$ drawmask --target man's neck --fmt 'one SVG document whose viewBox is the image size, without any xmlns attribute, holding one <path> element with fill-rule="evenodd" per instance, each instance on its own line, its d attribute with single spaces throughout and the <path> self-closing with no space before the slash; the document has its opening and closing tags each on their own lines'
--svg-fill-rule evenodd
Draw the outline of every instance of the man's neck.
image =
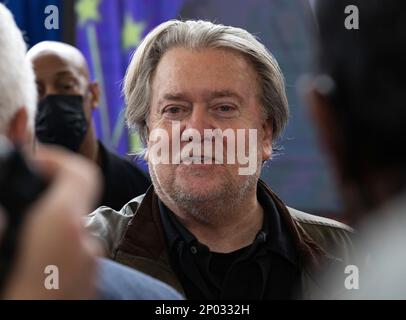
<svg viewBox="0 0 406 320">
<path fill-rule="evenodd" d="M 256 188 L 251 196 L 247 196 L 236 206 L 236 199 L 230 199 L 230 205 L 223 201 L 222 206 L 224 212 L 214 213 L 212 216 L 223 217 L 217 221 L 212 221 L 212 223 L 203 223 L 184 211 L 172 205 L 168 206 L 177 217 L 180 222 L 203 244 L 209 247 L 210 251 L 224 253 L 232 252 L 252 244 L 257 234 L 263 226 L 263 210 L 257 199 L 256 192 Z M 212 210 L 219 210 L 217 207 Z"/>
<path fill-rule="evenodd" d="M 79 149 L 79 153 L 91 161 L 95 162 L 99 165 L 101 165 L 100 161 L 99 146 L 98 142 L 96 138 L 95 131 L 93 126 L 89 126 L 88 132 L 87 132 L 85 137 Z"/>
</svg>

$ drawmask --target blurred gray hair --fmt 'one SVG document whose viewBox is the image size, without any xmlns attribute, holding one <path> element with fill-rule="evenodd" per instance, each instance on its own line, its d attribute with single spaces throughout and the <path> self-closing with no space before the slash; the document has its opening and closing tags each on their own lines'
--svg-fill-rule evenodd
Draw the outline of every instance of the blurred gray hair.
<svg viewBox="0 0 406 320">
<path fill-rule="evenodd" d="M 11 13 L 4 5 L 0 3 L 0 97 L 0 133 L 5 134 L 11 121 L 19 109 L 26 108 L 28 115 L 28 125 L 32 131 L 34 128 L 34 121 L 36 109 L 37 95 L 34 72 L 31 64 L 25 56 L 27 48 L 22 35 L 15 22 Z"/>
<path fill-rule="evenodd" d="M 244 55 L 251 62 L 259 77 L 261 88 L 261 102 L 267 120 L 271 121 L 274 139 L 279 137 L 288 119 L 289 113 L 288 103 L 286 95 L 283 75 L 276 60 L 268 50 L 255 37 L 245 30 L 238 28 L 216 24 L 206 21 L 186 21 L 172 20 L 161 24 L 149 33 L 141 43 L 134 54 L 125 77 L 123 90 L 126 101 L 126 115 L 128 127 L 139 130 L 141 141 L 146 145 L 148 138 L 148 133 L 146 123 L 149 114 L 151 97 L 151 88 L 154 72 L 162 56 L 170 49 L 176 47 L 182 47 L 191 49 L 214 48 L 220 48 L 231 49 Z"/>
</svg>

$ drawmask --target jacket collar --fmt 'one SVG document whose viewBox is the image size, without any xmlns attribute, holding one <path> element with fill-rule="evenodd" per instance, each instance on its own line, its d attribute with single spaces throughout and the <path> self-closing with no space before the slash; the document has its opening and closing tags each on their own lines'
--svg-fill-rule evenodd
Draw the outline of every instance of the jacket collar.
<svg viewBox="0 0 406 320">
<path fill-rule="evenodd" d="M 302 265 L 308 266 L 312 269 L 319 269 L 325 264 L 325 260 L 331 258 L 308 234 L 292 217 L 287 207 L 277 195 L 261 180 L 259 180 L 259 184 L 266 190 L 273 200 L 278 211 L 286 224 L 288 229 L 296 248 L 299 255 L 299 259 Z"/>
<path fill-rule="evenodd" d="M 138 207 L 136 203 L 130 203 L 134 216 L 129 223 L 126 231 L 118 247 L 118 252 L 144 259 L 150 259 L 170 269 L 170 265 L 168 252 L 169 248 L 166 242 L 160 212 L 158 201 L 158 197 L 151 185 Z M 302 269 L 303 276 L 302 281 L 306 281 L 308 288 L 302 288 L 306 291 L 309 290 L 312 295 L 315 291 L 319 296 L 329 296 L 322 284 L 318 283 L 317 279 L 322 270 L 328 269 L 337 264 L 337 259 L 328 255 L 308 234 L 292 217 L 288 209 L 281 200 L 276 195 L 263 181 L 259 180 L 259 183 L 273 200 L 277 210 L 285 223 L 298 255 L 298 266 Z M 173 271 L 171 271 L 173 276 L 172 280 L 178 288 L 181 288 Z M 148 273 L 148 269 L 143 271 Z M 308 294 L 304 292 L 305 297 Z"/>
<path fill-rule="evenodd" d="M 159 212 L 158 197 L 152 185 L 147 191 L 143 199 L 137 208 L 134 208 L 134 216 L 129 223 L 126 231 L 121 241 L 118 249 L 123 251 L 129 254 L 155 260 L 163 259 L 168 262 L 164 232 Z"/>
<path fill-rule="evenodd" d="M 136 211 L 133 218 L 129 223 L 127 230 L 120 243 L 119 249 L 127 253 L 155 260 L 159 260 L 163 258 L 168 261 L 168 258 L 166 253 L 167 249 L 160 213 L 158 201 L 158 197 L 154 190 L 153 186 L 151 186 Z M 287 227 L 299 256 L 299 260 L 302 265 L 310 266 L 314 269 L 318 269 L 330 258 L 326 252 L 320 247 L 316 243 L 296 221 L 291 216 L 288 209 L 284 204 L 268 186 L 263 181 L 259 180 L 259 183 L 270 196 L 274 202 L 276 207 Z"/>
</svg>

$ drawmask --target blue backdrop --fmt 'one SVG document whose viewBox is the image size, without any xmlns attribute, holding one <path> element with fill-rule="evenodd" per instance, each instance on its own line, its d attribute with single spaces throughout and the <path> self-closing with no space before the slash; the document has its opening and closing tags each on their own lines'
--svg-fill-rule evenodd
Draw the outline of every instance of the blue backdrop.
<svg viewBox="0 0 406 320">
<path fill-rule="evenodd" d="M 27 43 L 31 46 L 43 40 L 56 40 L 54 41 L 62 40 L 63 20 L 63 0 L 0 0 L 0 2 L 4 3 L 12 12 L 19 28 L 24 32 Z M 60 12 L 60 30 L 47 30 L 44 26 L 44 22 L 47 16 L 44 11 L 48 5 L 54 5 L 58 7 Z"/>
</svg>

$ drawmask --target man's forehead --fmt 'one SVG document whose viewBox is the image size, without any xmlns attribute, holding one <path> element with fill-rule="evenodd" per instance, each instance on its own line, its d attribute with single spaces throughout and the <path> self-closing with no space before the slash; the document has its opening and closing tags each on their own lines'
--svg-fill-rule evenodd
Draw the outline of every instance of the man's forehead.
<svg viewBox="0 0 406 320">
<path fill-rule="evenodd" d="M 258 85 L 256 72 L 245 56 L 232 50 L 222 49 L 199 49 L 175 48 L 169 50 L 161 59 L 153 78 L 153 86 L 154 95 L 158 95 L 161 100 L 165 98 L 176 100 L 177 97 L 181 99 L 192 93 L 206 100 L 223 97 L 232 97 L 240 99 L 251 90 L 258 91 L 257 85 Z"/>
<path fill-rule="evenodd" d="M 236 90 L 230 89 L 224 88 L 226 89 L 211 89 L 201 90 L 200 94 L 203 99 L 208 100 L 213 100 L 219 98 L 234 98 L 240 101 L 244 99 Z M 185 91 L 173 91 L 169 90 L 161 93 L 161 100 L 190 100 L 189 92 Z"/>
<path fill-rule="evenodd" d="M 213 67 L 224 69 L 229 68 L 235 68 L 252 69 L 252 66 L 245 55 L 232 49 L 224 48 L 207 48 L 193 49 L 181 47 L 174 47 L 176 48 L 169 49 L 161 58 L 158 64 L 158 69 L 165 67 L 170 67 L 176 69 L 186 68 L 190 65 L 194 65 L 195 68 L 211 69 Z M 193 68 L 189 71 L 193 72 Z"/>
<path fill-rule="evenodd" d="M 34 48 L 28 52 L 27 56 L 32 62 L 37 73 L 38 72 L 44 71 L 40 69 L 45 69 L 52 64 L 55 69 L 53 74 L 60 73 L 62 76 L 62 72 L 74 74 L 78 73 L 88 78 L 89 77 L 89 73 L 87 64 L 82 55 L 74 50 L 64 50 L 60 48 L 50 46 L 52 47 L 44 47 Z"/>
<path fill-rule="evenodd" d="M 63 56 L 57 54 L 56 52 L 52 51 L 43 51 L 30 58 L 34 66 L 39 67 L 46 66 L 50 64 L 55 65 L 56 65 L 61 68 L 64 68 L 69 69 L 69 67 L 77 67 L 75 63 L 75 61 L 70 60 Z"/>
<path fill-rule="evenodd" d="M 69 78 L 69 77 L 79 79 L 77 80 L 83 79 L 85 82 L 88 78 L 86 71 L 81 68 L 73 63 L 62 58 L 54 55 L 43 55 L 37 57 L 33 62 L 33 67 L 36 74 L 37 80 L 41 80 L 45 81 L 48 79 L 53 81 L 58 79 Z"/>
</svg>

